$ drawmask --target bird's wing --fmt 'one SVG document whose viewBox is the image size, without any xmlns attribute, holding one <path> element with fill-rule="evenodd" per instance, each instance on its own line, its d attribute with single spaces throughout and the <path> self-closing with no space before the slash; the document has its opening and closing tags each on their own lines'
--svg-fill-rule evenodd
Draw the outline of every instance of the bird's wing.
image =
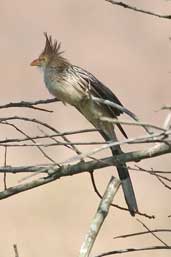
<svg viewBox="0 0 171 257">
<path fill-rule="evenodd" d="M 76 66 L 74 66 L 74 69 L 76 69 L 78 73 L 79 72 L 81 80 L 85 79 L 86 83 L 84 83 L 84 86 L 89 85 L 89 89 L 93 96 L 104 99 L 104 100 L 108 100 L 117 104 L 121 106 L 123 106 L 121 102 L 119 100 L 109 88 L 107 87 L 94 76 L 90 73 L 83 69 Z M 111 117 L 115 118 L 121 114 L 122 113 L 123 113 L 122 111 L 116 108 L 109 106 L 108 107 L 107 105 L 103 107 L 106 108 L 109 113 L 110 113 Z M 117 124 L 118 127 L 124 136 L 127 138 L 127 136 L 125 132 L 120 124 Z"/>
</svg>

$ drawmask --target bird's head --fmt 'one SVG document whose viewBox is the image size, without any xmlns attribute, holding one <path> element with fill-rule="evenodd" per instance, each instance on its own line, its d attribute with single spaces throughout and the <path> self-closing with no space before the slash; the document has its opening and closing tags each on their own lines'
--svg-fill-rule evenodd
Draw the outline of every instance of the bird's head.
<svg viewBox="0 0 171 257">
<path fill-rule="evenodd" d="M 44 69 L 50 64 L 54 63 L 59 64 L 57 63 L 61 61 L 62 58 L 64 61 L 64 58 L 60 55 L 64 52 L 60 51 L 60 46 L 61 44 L 56 41 L 57 40 L 52 41 L 52 37 L 47 35 L 47 33 L 44 33 L 46 40 L 45 46 L 44 49 L 38 58 L 32 61 L 30 65 L 33 66 L 37 66 Z"/>
</svg>

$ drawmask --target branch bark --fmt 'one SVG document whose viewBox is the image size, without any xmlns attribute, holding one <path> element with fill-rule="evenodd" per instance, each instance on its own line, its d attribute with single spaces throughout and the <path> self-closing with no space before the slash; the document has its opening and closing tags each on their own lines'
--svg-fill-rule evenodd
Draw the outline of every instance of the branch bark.
<svg viewBox="0 0 171 257">
<path fill-rule="evenodd" d="M 96 170 L 110 166 L 115 165 L 119 161 L 124 163 L 133 161 L 137 162 L 141 160 L 150 158 L 166 154 L 171 152 L 171 145 L 165 143 L 161 143 L 154 146 L 145 150 L 125 153 L 119 155 L 114 158 L 112 157 L 104 158 L 99 160 L 95 160 L 86 162 L 80 162 L 76 164 L 70 165 L 72 164 L 65 165 L 59 168 L 55 165 L 44 165 L 17 167 L 1 167 L 0 172 L 16 173 L 27 172 L 44 173 L 48 174 L 48 176 L 36 179 L 30 182 L 8 188 L 8 189 L 0 192 L 0 200 L 1 200 L 24 191 L 26 191 L 39 186 L 44 185 L 65 176 L 69 176 L 79 174 L 85 172 L 91 172 L 92 170 Z"/>
<path fill-rule="evenodd" d="M 97 236 L 104 221 L 109 211 L 110 206 L 116 193 L 118 190 L 120 185 L 120 181 L 117 179 L 113 177 L 110 180 L 108 185 L 103 196 L 102 200 L 101 200 L 96 213 L 93 219 L 88 232 L 82 245 L 81 248 L 79 257 L 88 257 L 90 253 L 95 241 Z"/>
</svg>

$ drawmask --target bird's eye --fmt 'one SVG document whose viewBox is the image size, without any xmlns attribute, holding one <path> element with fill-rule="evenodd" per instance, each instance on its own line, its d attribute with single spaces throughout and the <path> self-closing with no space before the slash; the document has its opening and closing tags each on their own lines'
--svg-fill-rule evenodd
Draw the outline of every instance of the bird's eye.
<svg viewBox="0 0 171 257">
<path fill-rule="evenodd" d="M 43 56 L 39 58 L 40 61 L 45 62 L 46 60 L 47 59 Z"/>
</svg>

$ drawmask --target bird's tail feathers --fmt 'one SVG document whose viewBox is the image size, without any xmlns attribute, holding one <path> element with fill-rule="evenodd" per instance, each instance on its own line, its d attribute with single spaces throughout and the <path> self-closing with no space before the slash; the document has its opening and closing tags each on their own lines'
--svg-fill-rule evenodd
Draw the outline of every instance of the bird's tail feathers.
<svg viewBox="0 0 171 257">
<path fill-rule="evenodd" d="M 122 162 L 117 162 L 116 166 L 120 180 L 121 180 L 122 186 L 123 191 L 124 195 L 129 211 L 132 216 L 134 216 L 137 211 L 138 213 L 138 209 L 134 191 L 130 176 L 126 164 Z M 117 138 L 114 130 L 112 125 L 108 123 L 102 124 L 101 126 L 103 125 L 103 127 L 100 132 L 100 133 L 106 141 L 111 142 L 111 140 L 112 138 L 112 141 L 117 142 Z M 111 146 L 110 148 L 114 157 L 118 156 L 117 155 L 122 153 L 122 151 L 119 144 L 114 146 Z"/>
<path fill-rule="evenodd" d="M 116 165 L 116 167 L 118 171 L 119 177 L 121 181 L 122 185 L 122 187 L 125 199 L 126 202 L 130 213 L 133 217 L 138 210 L 137 204 L 133 187 L 130 176 L 128 172 L 128 167 L 127 169 L 126 164 L 125 164 L 120 163 Z M 115 154 L 113 153 L 114 157 L 116 155 L 116 151 L 115 149 Z"/>
</svg>

